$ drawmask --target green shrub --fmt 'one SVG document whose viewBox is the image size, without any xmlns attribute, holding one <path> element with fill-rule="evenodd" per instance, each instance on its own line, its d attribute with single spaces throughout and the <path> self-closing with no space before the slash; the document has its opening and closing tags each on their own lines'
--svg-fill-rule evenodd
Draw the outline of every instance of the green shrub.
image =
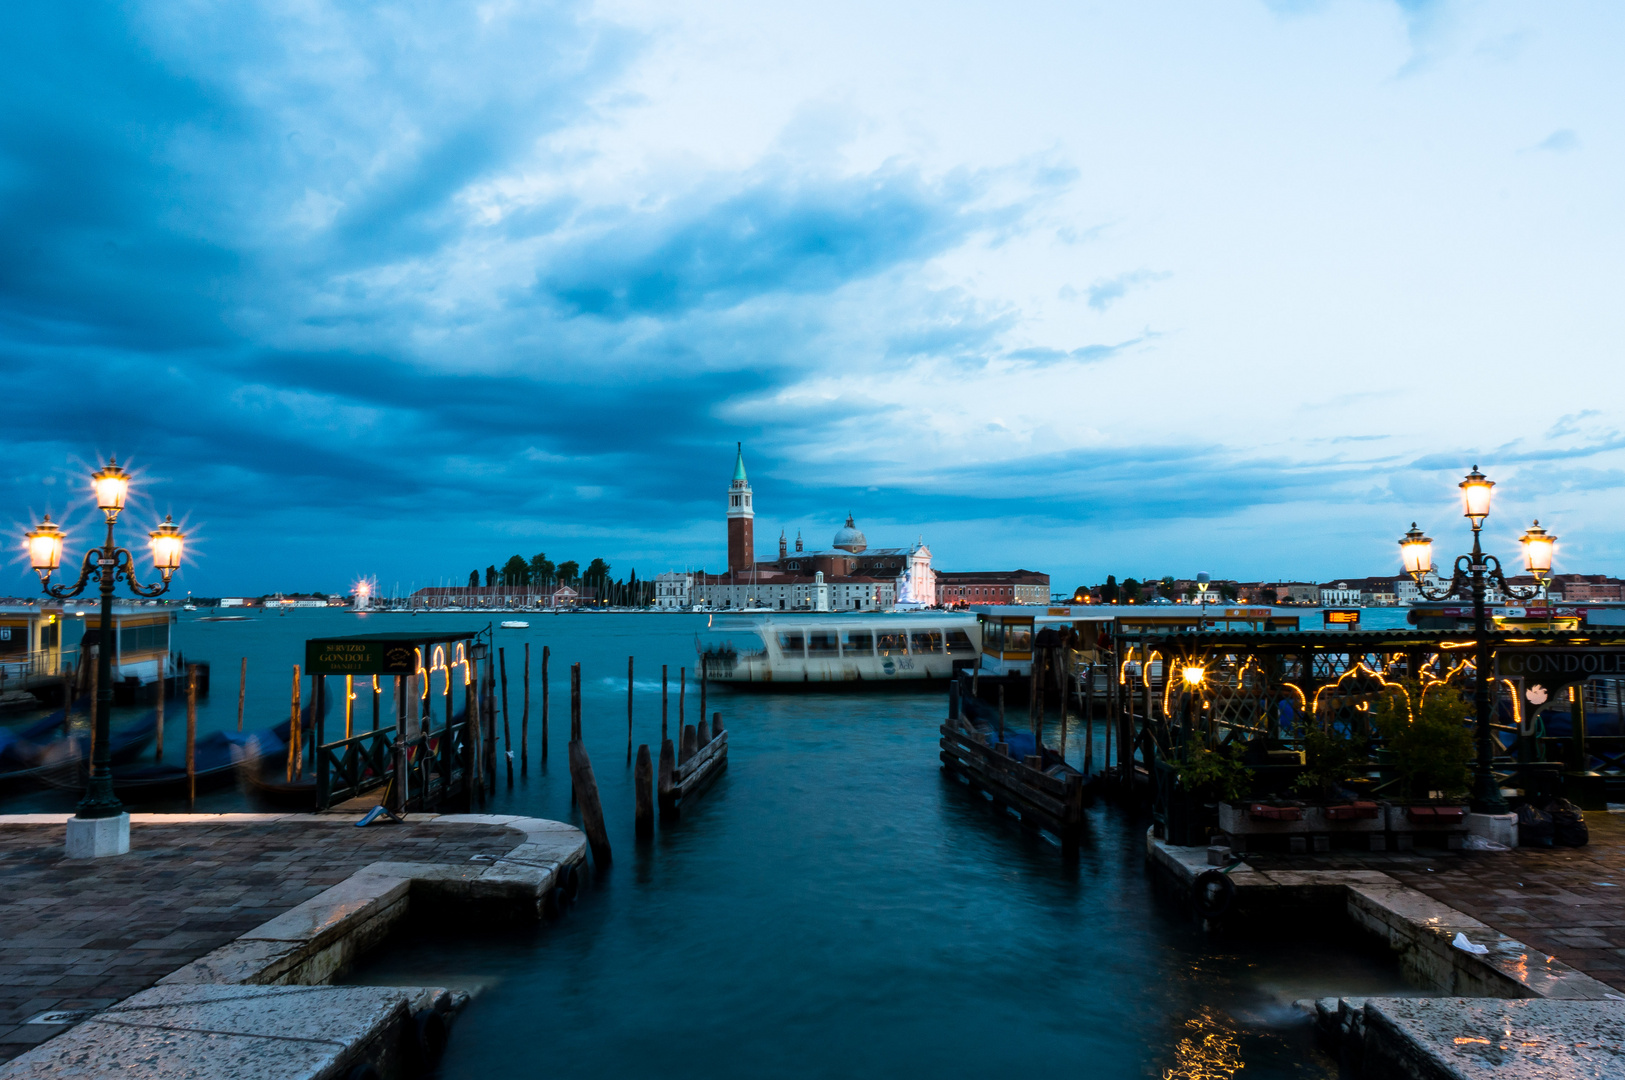
<svg viewBox="0 0 1625 1080">
<path fill-rule="evenodd" d="M 1254 771 L 1242 764 L 1242 747 L 1237 743 L 1218 750 L 1202 749 L 1194 752 L 1178 769 L 1178 776 L 1186 790 L 1201 797 L 1224 800 L 1244 799 L 1250 795 Z"/>
<path fill-rule="evenodd" d="M 1362 741 L 1357 741 L 1334 726 L 1323 727 L 1309 719 L 1310 726 L 1303 739 L 1306 767 L 1293 784 L 1294 790 L 1316 797 L 1329 797 L 1333 786 L 1350 780 L 1368 765 L 1368 757 Z"/>
<path fill-rule="evenodd" d="M 1412 718 L 1400 693 L 1384 694 L 1373 714 L 1373 724 L 1383 739 L 1402 792 L 1407 798 L 1427 798 L 1430 791 L 1438 791 L 1448 798 L 1467 793 L 1471 776 L 1470 763 L 1474 750 L 1472 733 L 1466 724 L 1472 707 L 1454 687 L 1435 686 L 1423 697 L 1419 683 L 1408 680 L 1403 683 L 1412 703 L 1419 703 Z"/>
</svg>

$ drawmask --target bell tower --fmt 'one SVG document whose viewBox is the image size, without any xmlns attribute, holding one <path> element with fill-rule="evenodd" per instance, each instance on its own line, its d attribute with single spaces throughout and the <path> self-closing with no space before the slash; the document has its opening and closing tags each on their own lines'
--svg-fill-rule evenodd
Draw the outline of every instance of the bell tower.
<svg viewBox="0 0 1625 1080">
<path fill-rule="evenodd" d="M 734 573 L 748 571 L 754 566 L 753 525 L 754 513 L 751 488 L 748 481 L 742 454 L 742 444 L 737 444 L 736 464 L 729 490 L 727 515 L 728 569 Z"/>
</svg>

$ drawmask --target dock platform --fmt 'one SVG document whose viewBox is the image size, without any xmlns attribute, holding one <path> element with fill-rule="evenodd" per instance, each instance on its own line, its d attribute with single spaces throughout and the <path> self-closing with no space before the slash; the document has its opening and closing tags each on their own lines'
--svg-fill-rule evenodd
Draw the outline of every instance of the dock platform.
<svg viewBox="0 0 1625 1080">
<path fill-rule="evenodd" d="M 523 817 L 472 815 L 414 815 L 408 822 L 356 829 L 353 815 L 203 814 L 194 815 L 132 815 L 130 855 L 70 861 L 62 856 L 65 815 L 0 816 L 0 867 L 8 886 L 0 895 L 0 1062 L 0 1077 L 27 1076 L 67 1031 L 79 1039 L 96 1027 L 87 1021 L 156 986 L 167 990 L 165 1009 L 204 992 L 200 987 L 320 986 L 344 971 L 358 954 L 378 943 L 418 903 L 454 902 L 523 919 L 538 917 L 560 879 L 585 859 L 585 837 L 567 824 Z M 331 988 L 339 996 L 367 988 Z M 104 1035 L 118 1025 L 102 1022 Z"/>
</svg>

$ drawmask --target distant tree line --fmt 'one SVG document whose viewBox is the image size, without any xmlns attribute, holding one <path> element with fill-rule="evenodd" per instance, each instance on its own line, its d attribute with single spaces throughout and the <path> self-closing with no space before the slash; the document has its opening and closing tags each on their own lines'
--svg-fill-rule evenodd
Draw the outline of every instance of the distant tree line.
<svg viewBox="0 0 1625 1080">
<path fill-rule="evenodd" d="M 1159 597 L 1171 601 L 1195 599 L 1196 590 L 1188 584 L 1181 586 L 1172 575 L 1140 580 L 1130 576 L 1119 583 L 1114 575 L 1108 575 L 1104 584 L 1094 587 L 1079 585 L 1073 597 L 1077 601 L 1087 596 L 1097 596 L 1100 602 L 1114 604 L 1143 604 Z M 1227 602 L 1235 600 L 1238 594 L 1234 583 L 1227 582 L 1214 582 L 1210 595 L 1216 599 Z"/>
<path fill-rule="evenodd" d="M 625 580 L 612 577 L 610 562 L 601 558 L 594 558 L 583 571 L 577 561 L 569 560 L 555 564 L 542 552 L 528 559 L 516 553 L 499 567 L 493 563 L 483 571 L 484 586 L 492 587 L 528 588 L 540 594 L 549 594 L 565 586 L 581 591 L 590 590 L 598 601 L 609 606 L 647 606 L 653 600 L 653 584 L 638 579 L 634 567 Z M 480 587 L 482 573 L 477 569 L 470 572 L 467 583 L 471 587 Z"/>
</svg>

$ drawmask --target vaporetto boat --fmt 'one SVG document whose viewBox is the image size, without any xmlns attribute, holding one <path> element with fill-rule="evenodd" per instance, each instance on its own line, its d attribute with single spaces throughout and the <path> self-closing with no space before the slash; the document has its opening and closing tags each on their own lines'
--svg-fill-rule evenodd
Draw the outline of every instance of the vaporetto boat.
<svg viewBox="0 0 1625 1080">
<path fill-rule="evenodd" d="M 979 652 L 981 631 L 975 616 L 940 612 L 880 615 L 716 616 L 696 645 L 706 679 L 719 683 L 755 686 L 834 684 L 849 686 L 948 680 L 956 667 L 974 666 Z"/>
</svg>

